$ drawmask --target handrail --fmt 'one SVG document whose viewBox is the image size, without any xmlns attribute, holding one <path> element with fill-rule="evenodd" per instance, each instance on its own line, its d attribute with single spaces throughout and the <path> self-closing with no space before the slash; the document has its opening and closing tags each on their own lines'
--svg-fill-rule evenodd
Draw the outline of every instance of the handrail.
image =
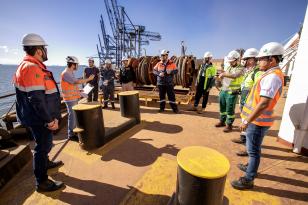
<svg viewBox="0 0 308 205">
<path fill-rule="evenodd" d="M 5 95 L 1 96 L 0 95 L 0 99 L 1 99 L 13 96 L 14 95 L 16 95 L 16 93 L 12 93 L 8 94 Z"/>
</svg>

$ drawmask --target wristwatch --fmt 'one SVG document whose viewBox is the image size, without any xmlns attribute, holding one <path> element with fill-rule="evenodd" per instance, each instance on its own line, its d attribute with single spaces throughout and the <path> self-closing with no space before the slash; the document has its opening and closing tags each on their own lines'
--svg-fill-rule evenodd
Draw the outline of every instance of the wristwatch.
<svg viewBox="0 0 308 205">
<path fill-rule="evenodd" d="M 248 122 L 245 118 L 243 121 L 243 124 L 248 125 Z"/>
</svg>

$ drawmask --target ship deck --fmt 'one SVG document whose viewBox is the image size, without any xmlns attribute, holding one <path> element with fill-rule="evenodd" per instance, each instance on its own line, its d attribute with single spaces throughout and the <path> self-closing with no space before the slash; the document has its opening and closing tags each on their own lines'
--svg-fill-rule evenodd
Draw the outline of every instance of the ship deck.
<svg viewBox="0 0 308 205">
<path fill-rule="evenodd" d="M 77 205 L 81 204 L 128 205 L 166 205 L 175 189 L 177 168 L 176 155 L 181 148 L 193 145 L 199 145 L 213 148 L 224 154 L 230 160 L 231 168 L 227 178 L 224 195 L 224 204 L 244 205 L 251 204 L 255 205 L 266 204 L 276 205 L 283 204 L 308 204 L 308 158 L 292 153 L 291 149 L 278 142 L 277 137 L 283 109 L 285 98 L 281 98 L 275 111 L 277 116 L 275 124 L 269 131 L 262 144 L 262 157 L 258 177 L 255 181 L 255 188 L 249 191 L 242 191 L 234 190 L 230 185 L 230 181 L 244 174 L 236 168 L 237 163 L 246 163 L 248 158 L 235 156 L 235 152 L 244 148 L 243 145 L 232 143 L 231 139 L 239 137 L 239 130 L 227 134 L 214 127 L 219 115 L 217 91 L 213 90 L 206 113 L 200 114 L 184 111 L 188 106 L 180 106 L 181 114 L 175 115 L 169 110 L 164 113 L 158 113 L 155 102 L 149 102 L 149 106 L 141 106 L 141 116 L 142 120 L 140 124 L 125 132 L 99 149 L 89 152 L 81 150 L 77 142 L 66 141 L 66 129 L 62 129 L 54 138 L 54 145 L 49 158 L 64 161 L 64 166 L 49 171 L 50 178 L 63 181 L 66 185 L 65 189 L 45 194 L 35 192 L 34 180 L 31 161 L 0 191 L 0 204 L 14 205 L 25 204 L 72 204 Z M 120 115 L 118 106 L 115 111 L 109 110 L 104 110 L 105 126 L 113 126 L 111 121 Z M 240 121 L 238 112 L 234 125 L 239 125 Z M 31 149 L 35 143 L 30 142 Z"/>
</svg>

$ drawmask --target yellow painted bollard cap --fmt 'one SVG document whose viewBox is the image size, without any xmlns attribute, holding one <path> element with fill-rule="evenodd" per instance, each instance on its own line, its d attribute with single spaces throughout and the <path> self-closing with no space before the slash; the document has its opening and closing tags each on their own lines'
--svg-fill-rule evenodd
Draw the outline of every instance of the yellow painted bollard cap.
<svg viewBox="0 0 308 205">
<path fill-rule="evenodd" d="M 179 166 L 184 170 L 190 174 L 197 177 L 208 179 L 215 179 L 223 177 L 229 172 L 230 166 L 229 160 L 222 154 L 215 150 L 210 148 L 199 146 L 192 146 L 181 149 L 178 153 L 177 156 L 177 161 Z"/>
<path fill-rule="evenodd" d="M 122 96 L 126 96 L 138 94 L 140 92 L 136 91 L 122 91 L 124 92 L 119 92 L 118 95 Z"/>
<path fill-rule="evenodd" d="M 74 105 L 72 109 L 76 111 L 89 110 L 101 107 L 101 105 L 92 103 L 93 104 L 89 103 L 86 103 L 88 104 L 80 104 Z"/>
</svg>

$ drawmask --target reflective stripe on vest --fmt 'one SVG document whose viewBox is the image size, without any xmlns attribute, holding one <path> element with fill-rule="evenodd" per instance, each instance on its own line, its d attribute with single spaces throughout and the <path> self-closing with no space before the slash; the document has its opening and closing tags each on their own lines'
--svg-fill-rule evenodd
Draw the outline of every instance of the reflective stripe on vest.
<svg viewBox="0 0 308 205">
<path fill-rule="evenodd" d="M 13 83 L 16 88 L 23 92 L 40 91 L 45 91 L 45 94 L 50 94 L 59 92 L 55 81 L 53 77 L 52 72 L 48 71 L 45 66 L 36 59 L 34 57 L 30 56 L 27 55 L 24 59 L 24 60 L 19 66 L 14 76 Z"/>
<path fill-rule="evenodd" d="M 62 96 L 64 101 L 70 101 L 77 100 L 81 97 L 79 89 L 77 84 L 72 84 L 65 81 L 64 82 L 63 76 L 65 71 L 61 73 L 61 84 Z"/>
<path fill-rule="evenodd" d="M 177 69 L 175 64 L 170 60 L 169 59 L 166 65 L 166 71 L 172 71 Z M 161 60 L 160 62 L 158 62 L 156 66 L 153 68 L 158 71 L 163 71 L 165 70 L 165 66 Z"/>
<path fill-rule="evenodd" d="M 206 89 L 207 83 L 208 78 L 213 77 L 215 76 L 217 71 L 216 72 L 216 68 L 212 65 L 208 65 L 208 67 L 204 69 L 205 73 L 204 78 L 205 76 L 204 86 L 204 90 Z M 202 75 L 201 70 L 202 72 L 202 66 L 204 66 L 204 65 L 203 63 L 200 67 L 197 77 L 197 83 L 199 83 L 200 76 Z"/>
<path fill-rule="evenodd" d="M 240 76 L 236 78 L 231 80 L 229 87 L 229 90 L 233 91 L 238 90 L 242 87 L 241 86 L 243 79 L 243 75 Z M 227 70 L 227 72 L 231 73 L 232 74 L 239 71 L 239 70 L 243 68 L 239 65 L 235 67 L 234 68 L 230 66 Z"/>
<path fill-rule="evenodd" d="M 263 111 L 261 115 L 256 118 L 252 123 L 257 125 L 260 126 L 272 126 L 272 125 L 274 121 L 273 116 L 273 112 L 274 108 L 282 93 L 282 87 L 284 79 L 284 76 L 280 68 L 276 67 L 269 70 L 262 75 L 257 81 L 254 85 L 246 100 L 246 102 L 244 106 L 242 111 L 241 116 L 244 119 L 248 117 L 254 110 L 260 101 L 261 96 L 260 95 L 261 88 L 260 83 L 262 79 L 266 76 L 270 74 L 276 74 L 281 79 L 282 83 L 282 84 L 278 91 L 275 95 L 273 99 L 271 101 L 268 107 Z"/>
</svg>

